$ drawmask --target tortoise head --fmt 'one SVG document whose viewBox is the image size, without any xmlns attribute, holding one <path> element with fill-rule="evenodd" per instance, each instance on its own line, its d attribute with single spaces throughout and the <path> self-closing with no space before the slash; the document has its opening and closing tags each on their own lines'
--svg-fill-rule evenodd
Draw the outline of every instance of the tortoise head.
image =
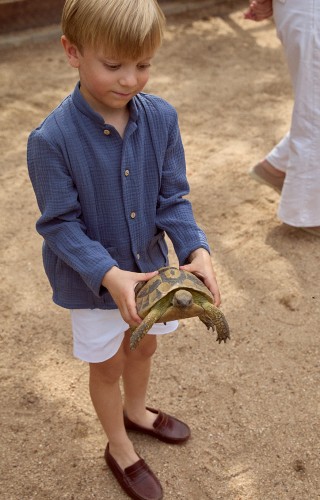
<svg viewBox="0 0 320 500">
<path fill-rule="evenodd" d="M 183 289 L 178 289 L 174 294 L 172 298 L 172 305 L 177 308 L 180 309 L 184 309 L 190 307 L 193 303 L 193 297 L 191 292 L 187 290 Z"/>
</svg>

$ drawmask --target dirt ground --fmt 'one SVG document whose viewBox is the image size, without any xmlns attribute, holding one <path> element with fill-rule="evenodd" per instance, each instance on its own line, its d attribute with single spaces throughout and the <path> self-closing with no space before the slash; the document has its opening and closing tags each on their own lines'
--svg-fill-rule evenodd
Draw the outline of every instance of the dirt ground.
<svg viewBox="0 0 320 500">
<path fill-rule="evenodd" d="M 252 181 L 247 174 L 248 168 L 267 153 L 286 131 L 290 120 L 292 96 L 286 67 L 272 21 L 255 24 L 243 20 L 244 2 L 238 1 L 219 8 L 213 5 L 169 16 L 166 40 L 156 59 L 148 90 L 169 100 L 178 110 L 186 153 L 192 200 L 196 217 L 213 247 L 213 259 L 223 297 L 222 309 L 231 325 L 232 341 L 220 346 L 197 319 L 182 320 L 178 331 L 161 339 L 154 361 L 148 403 L 187 421 L 192 430 L 192 438 L 185 446 L 177 447 L 154 441 L 149 437 L 132 435 L 136 447 L 162 481 L 166 500 L 320 500 L 319 432 L 320 402 L 319 316 L 320 308 L 320 252 L 317 238 L 281 224 L 276 214 L 279 197 L 273 191 Z M 57 38 L 0 47 L 0 73 L 1 277 L 1 450 L 0 497 L 6 500 L 87 500 L 91 498 L 117 500 L 126 498 L 105 466 L 103 455 L 106 439 L 89 401 L 87 365 L 73 358 L 69 312 L 54 305 L 41 262 L 41 239 L 34 228 L 38 210 L 27 173 L 25 153 L 28 134 L 74 87 L 78 76 L 66 63 Z"/>
</svg>

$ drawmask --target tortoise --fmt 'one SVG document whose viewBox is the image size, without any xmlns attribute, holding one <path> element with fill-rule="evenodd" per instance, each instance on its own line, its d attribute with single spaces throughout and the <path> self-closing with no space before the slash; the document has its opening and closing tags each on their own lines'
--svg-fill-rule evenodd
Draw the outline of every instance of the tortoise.
<svg viewBox="0 0 320 500">
<path fill-rule="evenodd" d="M 217 331 L 217 341 L 220 343 L 230 338 L 229 326 L 223 314 L 214 304 L 213 296 L 209 290 L 199 278 L 190 272 L 171 266 L 160 268 L 158 274 L 146 282 L 138 284 L 135 290 L 137 311 L 139 315 L 143 320 L 140 325 L 131 327 L 130 348 L 135 349 L 138 344 L 154 323 L 164 323 L 168 321 L 192 317 L 198 317 L 206 325 L 208 330 L 211 328 Z"/>
</svg>

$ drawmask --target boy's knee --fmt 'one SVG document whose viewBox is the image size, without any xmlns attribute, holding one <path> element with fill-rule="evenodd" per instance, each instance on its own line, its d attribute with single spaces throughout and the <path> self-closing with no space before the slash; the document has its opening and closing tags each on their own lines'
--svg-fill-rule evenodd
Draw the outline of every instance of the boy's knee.
<svg viewBox="0 0 320 500">
<path fill-rule="evenodd" d="M 100 363 L 90 363 L 90 381 L 96 383 L 111 384 L 116 383 L 120 378 L 123 372 L 124 366 L 124 356 L 119 356 L 119 352 L 116 356 L 104 362 Z"/>
<path fill-rule="evenodd" d="M 146 341 L 144 342 L 140 342 L 140 346 L 139 344 L 137 348 L 138 350 L 138 355 L 139 353 L 142 357 L 147 358 L 152 357 L 155 352 L 157 347 L 157 343 L 156 336 L 154 335 L 146 335 L 146 338 L 145 336 Z"/>
<path fill-rule="evenodd" d="M 113 384 L 117 382 L 120 378 L 122 374 L 123 369 L 122 368 L 117 370 L 116 368 L 109 370 L 108 368 L 102 369 L 97 369 L 97 367 L 93 364 L 91 365 L 90 366 L 90 381 L 91 383 L 100 384 Z"/>
</svg>

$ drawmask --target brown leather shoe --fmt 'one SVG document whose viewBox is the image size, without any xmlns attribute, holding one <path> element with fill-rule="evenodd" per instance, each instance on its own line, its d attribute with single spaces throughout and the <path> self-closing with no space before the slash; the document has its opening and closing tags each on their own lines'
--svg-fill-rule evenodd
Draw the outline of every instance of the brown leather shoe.
<svg viewBox="0 0 320 500">
<path fill-rule="evenodd" d="M 109 444 L 108 444 L 105 451 L 105 458 L 106 462 L 114 476 L 117 480 L 119 484 L 123 489 L 132 499 L 139 500 L 161 500 L 163 497 L 163 491 L 160 483 L 154 474 L 143 459 L 138 460 L 137 462 L 123 470 L 119 466 L 109 452 Z"/>
<path fill-rule="evenodd" d="M 164 442 L 172 444 L 181 444 L 188 440 L 191 434 L 190 429 L 188 425 L 177 419 L 158 410 L 147 407 L 148 410 L 159 415 L 158 416 L 153 424 L 153 429 L 144 428 L 133 422 L 124 414 L 124 423 L 126 429 L 150 435 Z"/>
</svg>

